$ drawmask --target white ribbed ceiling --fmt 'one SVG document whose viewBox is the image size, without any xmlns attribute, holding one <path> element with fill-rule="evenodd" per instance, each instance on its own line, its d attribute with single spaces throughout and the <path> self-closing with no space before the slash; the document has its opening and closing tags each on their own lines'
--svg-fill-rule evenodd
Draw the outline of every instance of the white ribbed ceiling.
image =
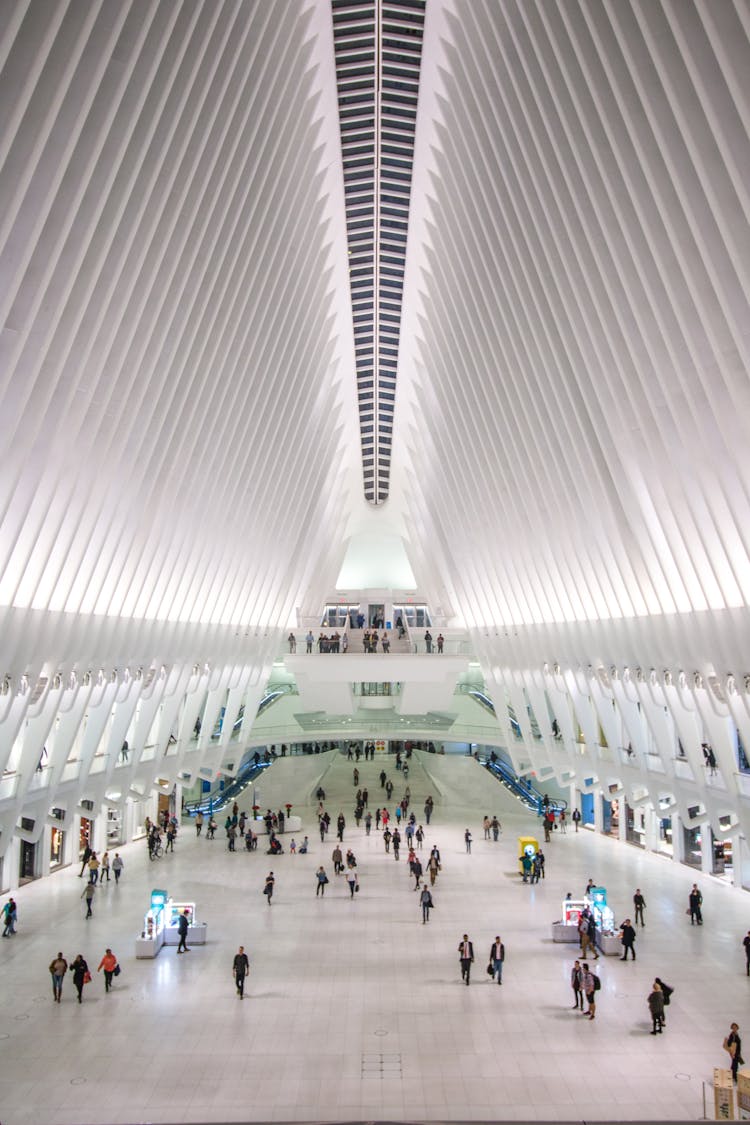
<svg viewBox="0 0 750 1125">
<path fill-rule="evenodd" d="M 327 0 L 6 1 L 0 14 L 0 428 L 0 606 L 198 622 L 286 624 L 295 606 L 320 604 L 335 582 L 362 481 L 331 6 Z M 410 512 L 411 556 L 419 586 L 472 625 L 586 620 L 745 606 L 750 595 L 748 238 L 750 19 L 745 3 L 678 0 L 427 0 L 388 507 Z"/>
<path fill-rule="evenodd" d="M 0 48 L 0 318 L 3 471 L 0 480 L 0 605 L 184 621 L 285 624 L 319 561 L 320 593 L 333 584 L 342 552 L 329 552 L 344 536 L 348 459 L 358 451 L 343 421 L 354 395 L 341 383 L 340 358 L 351 354 L 351 322 L 338 311 L 339 273 L 346 284 L 345 258 L 331 242 L 338 208 L 330 193 L 341 177 L 320 116 L 320 87 L 333 81 L 331 45 L 314 35 L 311 5 L 260 0 L 189 2 L 9 1 L 3 5 Z"/>
<path fill-rule="evenodd" d="M 750 458 L 746 436 L 750 414 L 748 185 L 750 181 L 750 9 L 743 3 L 682 0 L 578 0 L 462 0 L 447 10 L 428 5 L 428 21 L 440 12 L 443 62 L 439 74 L 426 37 L 421 92 L 421 193 L 415 184 L 411 241 L 420 243 L 419 263 L 411 262 L 405 300 L 414 412 L 400 477 L 409 491 L 414 521 L 439 573 L 438 590 L 475 625 L 500 625 L 664 614 L 747 605 L 750 594 Z"/>
</svg>

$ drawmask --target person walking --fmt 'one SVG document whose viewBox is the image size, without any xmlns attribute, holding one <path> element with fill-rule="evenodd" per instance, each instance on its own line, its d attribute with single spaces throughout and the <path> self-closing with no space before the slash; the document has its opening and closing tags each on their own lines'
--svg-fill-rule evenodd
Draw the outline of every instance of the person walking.
<svg viewBox="0 0 750 1125">
<path fill-rule="evenodd" d="M 392 841 L 394 854 L 394 858 L 397 862 L 399 859 L 399 853 L 401 838 L 398 827 L 396 827 L 392 835 Z"/>
<path fill-rule="evenodd" d="M 576 834 L 578 833 L 581 816 L 580 810 L 576 808 L 573 811 L 572 816 L 572 820 L 574 824 Z"/>
<path fill-rule="evenodd" d="M 493 982 L 496 976 L 498 985 L 502 985 L 502 974 L 505 955 L 504 945 L 501 940 L 499 935 L 496 935 L 495 939 L 490 948 L 489 961 L 492 970 Z"/>
<path fill-rule="evenodd" d="M 107 948 L 99 964 L 97 971 L 104 970 L 105 986 L 105 993 L 108 993 L 112 987 L 113 976 L 117 975 L 118 965 L 117 959 L 110 948 Z"/>
<path fill-rule="evenodd" d="M 598 976 L 590 971 L 588 963 L 584 962 L 582 965 L 582 986 L 588 1002 L 588 1012 L 581 1014 L 586 1014 L 590 1020 L 595 1019 L 596 1007 L 596 993 L 600 988 L 600 982 Z"/>
<path fill-rule="evenodd" d="M 746 961 L 746 975 L 750 977 L 750 929 L 742 942 L 744 948 Z"/>
<path fill-rule="evenodd" d="M 92 884 L 96 884 L 98 881 L 100 862 L 95 852 L 92 852 L 88 864 L 89 879 Z"/>
<path fill-rule="evenodd" d="M 84 888 L 81 897 L 86 899 L 87 911 L 85 918 L 87 919 L 92 916 L 92 905 L 96 889 L 95 883 L 89 881 Z"/>
<path fill-rule="evenodd" d="M 203 813 L 199 811 L 196 816 L 195 823 L 196 833 L 196 837 L 200 837 L 204 821 Z"/>
<path fill-rule="evenodd" d="M 245 978 L 249 971 L 249 960 L 242 944 L 233 960 L 232 973 L 235 981 L 237 993 L 242 1000 L 244 996 L 244 984 Z"/>
<path fill-rule="evenodd" d="M 325 892 L 325 887 L 329 881 L 323 866 L 320 866 L 316 874 L 317 881 L 316 892 L 316 897 L 319 895 L 324 896 Z"/>
<path fill-rule="evenodd" d="M 273 871 L 270 871 L 266 877 L 263 892 L 267 899 L 268 906 L 270 907 L 274 888 L 275 880 Z"/>
<path fill-rule="evenodd" d="M 58 952 L 57 957 L 52 960 L 49 967 L 49 971 L 52 977 L 53 993 L 53 1002 L 61 1003 L 61 999 L 63 980 L 68 967 L 68 963 L 63 956 L 62 952 Z"/>
<path fill-rule="evenodd" d="M 421 825 L 416 828 L 415 834 L 415 838 L 416 842 L 417 850 L 422 850 L 424 838 L 424 831 Z"/>
<path fill-rule="evenodd" d="M 90 848 L 88 838 L 87 839 L 82 858 L 82 865 L 79 877 L 83 878 L 84 871 L 87 867 L 92 854 L 92 849 Z"/>
<path fill-rule="evenodd" d="M 574 993 L 574 1002 L 573 1009 L 584 1011 L 583 976 L 580 962 L 576 960 L 571 971 L 571 986 Z"/>
<path fill-rule="evenodd" d="M 82 996 L 84 984 L 90 983 L 91 977 L 87 963 L 82 954 L 79 953 L 70 966 L 73 977 L 74 984 L 77 992 L 78 1003 L 82 1004 Z"/>
<path fill-rule="evenodd" d="M 109 852 L 106 850 L 102 857 L 99 879 L 100 885 L 105 881 L 110 882 L 110 863 Z"/>
<path fill-rule="evenodd" d="M 17 918 L 17 905 L 12 895 L 3 908 L 3 916 L 4 928 L 1 936 L 11 938 L 15 933 L 15 925 Z"/>
<path fill-rule="evenodd" d="M 432 853 L 428 862 L 428 869 L 430 877 L 430 883 L 433 887 L 440 869 L 440 864 L 438 859 L 434 852 Z"/>
<path fill-rule="evenodd" d="M 696 924 L 703 925 L 702 910 L 702 903 L 703 901 L 702 894 L 694 882 L 689 897 L 689 905 L 688 912 L 691 918 L 691 925 Z"/>
<path fill-rule="evenodd" d="M 343 837 L 345 825 L 345 819 L 343 813 L 339 813 L 337 820 L 337 836 L 339 841 L 343 843 Z"/>
<path fill-rule="evenodd" d="M 637 888 L 633 898 L 635 913 L 635 925 L 639 924 L 643 927 L 645 926 L 643 912 L 646 905 L 644 896 L 641 892 L 640 888 Z"/>
<path fill-rule="evenodd" d="M 334 865 L 334 874 L 338 875 L 343 872 L 344 868 L 342 851 L 338 843 L 332 852 L 331 858 Z"/>
<path fill-rule="evenodd" d="M 631 953 L 633 962 L 636 958 L 634 946 L 636 938 L 636 932 L 629 919 L 625 919 L 621 927 L 620 936 L 624 952 L 621 960 L 626 962 L 629 951 Z"/>
<path fill-rule="evenodd" d="M 350 891 L 350 898 L 353 899 L 358 889 L 358 877 L 355 868 L 350 868 L 346 876 Z"/>
<path fill-rule="evenodd" d="M 471 850 L 472 836 L 470 831 L 467 827 L 464 834 L 465 847 L 467 854 L 471 854 Z"/>
<path fill-rule="evenodd" d="M 474 960 L 473 944 L 469 939 L 467 934 L 464 934 L 462 939 L 458 946 L 461 974 L 462 979 L 469 987 L 471 966 Z"/>
<path fill-rule="evenodd" d="M 420 883 L 423 873 L 423 868 L 420 860 L 417 858 L 415 853 L 411 853 L 415 856 L 410 865 L 411 871 L 415 878 L 415 885 L 414 890 L 417 891 L 420 889 Z"/>
<path fill-rule="evenodd" d="M 287 638 L 289 647 L 289 654 L 296 654 L 296 638 L 294 633 L 291 631 Z"/>
<path fill-rule="evenodd" d="M 654 1035 L 662 1033 L 663 1027 L 664 1003 L 664 997 L 660 984 L 655 981 L 652 987 L 652 990 L 647 999 L 649 1009 L 652 1019 L 652 1030 L 650 1034 Z"/>
<path fill-rule="evenodd" d="M 429 910 L 435 906 L 429 889 L 425 884 L 420 895 L 420 903 L 422 911 L 422 923 L 425 924 L 429 921 Z"/>
<path fill-rule="evenodd" d="M 495 814 L 492 819 L 491 824 L 492 838 L 495 843 L 496 841 L 497 843 L 501 827 L 500 822 Z"/>
<path fill-rule="evenodd" d="M 567 821 L 565 809 L 564 808 L 560 810 L 558 819 L 559 823 L 560 830 L 562 834 L 566 834 L 567 825 Z"/>
<path fill-rule="evenodd" d="M 189 926 L 188 915 L 187 910 L 183 910 L 178 917 L 178 927 L 179 941 L 177 951 L 178 955 L 184 952 L 189 952 L 190 950 L 186 943 Z"/>
<path fill-rule="evenodd" d="M 116 852 L 111 865 L 115 880 L 116 886 L 118 883 L 124 867 L 123 861 L 119 854 Z"/>
<path fill-rule="evenodd" d="M 728 1036 L 724 1038 L 723 1045 L 724 1049 L 729 1053 L 731 1060 L 731 1067 L 733 1082 L 737 1084 L 737 1074 L 739 1066 L 744 1064 L 744 1060 L 741 1053 L 741 1038 L 739 1032 L 739 1025 L 734 1022 L 730 1026 L 730 1031 Z"/>
</svg>

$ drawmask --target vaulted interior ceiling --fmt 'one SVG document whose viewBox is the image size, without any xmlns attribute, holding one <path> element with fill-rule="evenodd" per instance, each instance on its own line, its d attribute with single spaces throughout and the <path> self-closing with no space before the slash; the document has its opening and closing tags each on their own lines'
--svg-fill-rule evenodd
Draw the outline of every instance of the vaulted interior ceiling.
<svg viewBox="0 0 750 1125">
<path fill-rule="evenodd" d="M 194 625 L 287 628 L 297 606 L 315 612 L 334 585 L 351 534 L 400 530 L 419 588 L 453 620 L 475 628 L 547 625 L 743 609 L 749 597 L 748 195 L 750 177 L 747 7 L 733 2 L 575 0 L 428 0 L 425 11 L 408 228 L 387 503 L 375 511 L 365 505 L 355 342 L 332 9 L 328 2 L 16 2 L 5 4 L 0 32 L 0 295 L 3 471 L 0 480 L 0 605 L 20 611 Z"/>
</svg>

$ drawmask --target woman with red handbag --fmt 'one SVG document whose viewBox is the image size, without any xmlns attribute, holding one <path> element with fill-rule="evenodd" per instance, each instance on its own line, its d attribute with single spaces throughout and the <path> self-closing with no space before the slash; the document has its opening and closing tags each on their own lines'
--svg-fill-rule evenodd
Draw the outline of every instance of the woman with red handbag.
<svg viewBox="0 0 750 1125">
<path fill-rule="evenodd" d="M 82 994 L 84 984 L 91 982 L 91 977 L 87 963 L 82 954 L 79 953 L 76 957 L 71 966 L 74 984 L 77 991 L 79 1004 L 82 1003 Z"/>
</svg>

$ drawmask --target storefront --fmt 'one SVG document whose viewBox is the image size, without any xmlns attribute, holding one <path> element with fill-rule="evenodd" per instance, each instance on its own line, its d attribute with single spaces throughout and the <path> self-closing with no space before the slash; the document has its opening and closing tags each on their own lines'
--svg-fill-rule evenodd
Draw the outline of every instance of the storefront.
<svg viewBox="0 0 750 1125">
<path fill-rule="evenodd" d="M 94 820 L 82 816 L 80 819 L 79 836 L 79 853 L 78 858 L 82 860 L 87 846 L 94 848 Z"/>
<path fill-rule="evenodd" d="M 645 818 L 646 814 L 642 806 L 634 810 L 625 801 L 624 805 L 625 811 L 626 834 L 625 837 L 628 842 L 640 847 L 645 847 L 646 827 Z"/>
<path fill-rule="evenodd" d="M 20 844 L 19 883 L 23 884 L 37 877 L 37 843 L 21 839 Z M 21 818 L 21 829 L 26 832 L 33 832 L 35 825 L 34 820 L 27 818 Z"/>
<path fill-rule="evenodd" d="M 64 858 L 64 852 L 65 832 L 60 828 L 52 827 L 50 837 L 50 850 L 49 861 L 50 871 L 58 868 L 63 864 Z"/>
<path fill-rule="evenodd" d="M 111 808 L 107 808 L 107 847 L 115 846 L 123 843 L 122 824 L 122 814 L 119 809 Z"/>
</svg>

